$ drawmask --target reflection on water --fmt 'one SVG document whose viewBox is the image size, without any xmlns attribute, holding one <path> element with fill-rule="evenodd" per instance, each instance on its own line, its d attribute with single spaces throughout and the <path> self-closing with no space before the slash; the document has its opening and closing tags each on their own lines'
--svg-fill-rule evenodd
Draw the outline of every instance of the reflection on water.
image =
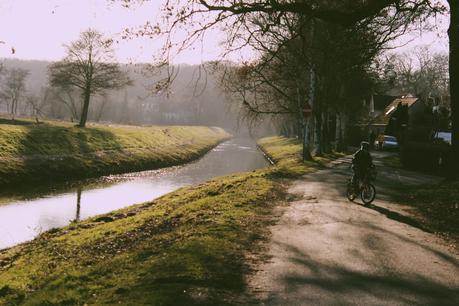
<svg viewBox="0 0 459 306">
<path fill-rule="evenodd" d="M 163 169 L 102 177 L 98 179 L 87 180 L 64 187 L 60 191 L 55 189 L 39 190 L 32 194 L 29 192 L 25 195 L 8 193 L 8 197 L 0 195 L 0 225 L 0 249 L 5 248 L 32 239 L 40 233 L 49 229 L 67 225 L 72 221 L 76 221 L 138 203 L 149 201 L 184 186 L 203 182 L 213 177 L 232 173 L 252 170 L 266 166 L 267 162 L 252 140 L 242 139 L 233 139 L 218 146 L 198 161 L 182 166 Z M 11 202 L 11 198 L 17 199 Z"/>
</svg>

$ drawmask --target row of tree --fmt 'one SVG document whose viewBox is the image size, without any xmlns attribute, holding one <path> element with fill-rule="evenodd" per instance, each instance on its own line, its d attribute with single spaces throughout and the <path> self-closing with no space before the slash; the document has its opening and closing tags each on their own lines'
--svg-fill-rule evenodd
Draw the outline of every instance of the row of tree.
<svg viewBox="0 0 459 306">
<path fill-rule="evenodd" d="M 310 153 L 319 154 L 344 147 L 346 128 L 349 124 L 358 122 L 364 111 L 362 100 L 375 90 L 378 83 L 384 80 L 374 65 L 378 55 L 385 50 L 389 42 L 404 34 L 408 28 L 409 21 L 428 18 L 429 12 L 410 12 L 409 14 L 390 8 L 385 15 L 377 16 L 346 26 L 321 19 L 290 12 L 280 12 L 258 13 L 233 21 L 239 25 L 243 23 L 243 42 L 258 51 L 260 56 L 257 60 L 239 65 L 228 65 L 222 68 L 222 83 L 228 93 L 232 95 L 235 103 L 242 101 L 245 118 L 254 124 L 269 115 L 281 131 L 289 136 L 296 136 L 304 138 L 305 148 L 305 158 L 310 158 Z M 241 33 L 230 33 L 230 37 L 237 34 L 241 40 Z"/>
<path fill-rule="evenodd" d="M 7 112 L 11 114 L 13 118 L 18 112 L 19 105 L 21 101 L 26 97 L 23 97 L 25 90 L 25 80 L 28 75 L 28 71 L 24 69 L 17 68 L 13 69 L 5 69 L 4 67 L 0 67 L 0 81 L 2 81 L 0 84 L 0 102 L 3 101 L 6 106 Z"/>
<path fill-rule="evenodd" d="M 62 100 L 69 108 L 76 117 L 80 118 L 79 126 L 84 127 L 87 120 L 91 96 L 112 89 L 118 89 L 131 84 L 131 81 L 114 60 L 113 56 L 112 41 L 104 39 L 101 34 L 93 30 L 89 30 L 82 33 L 78 39 L 66 47 L 66 56 L 62 61 L 52 64 L 49 68 L 49 79 L 52 89 L 48 89 L 43 92 L 41 97 L 30 95 L 26 97 L 25 81 L 29 73 L 26 69 L 16 68 L 6 70 L 0 93 L 0 99 L 6 103 L 7 111 L 12 115 L 13 119 L 18 112 L 19 101 L 26 100 L 26 107 L 32 108 L 32 113 L 38 118 L 44 105 L 49 101 L 51 92 L 58 99 Z M 82 98 L 81 111 L 73 98 L 75 90 L 78 90 Z M 62 99 L 62 93 L 66 93 L 67 97 Z"/>
<path fill-rule="evenodd" d="M 415 25 L 424 24 L 435 14 L 449 13 L 450 19 L 449 37 L 450 45 L 449 70 L 453 143 L 454 173 L 459 173 L 459 47 L 459 0 L 448 0 L 449 8 L 442 2 L 423 0 L 350 0 L 342 1 L 290 0 L 258 0 L 168 0 L 165 7 L 166 19 L 170 25 L 165 33 L 171 36 L 178 30 L 189 29 L 189 36 L 177 46 L 178 50 L 199 38 L 211 27 L 224 25 L 228 31 L 227 50 L 231 51 L 249 45 L 258 50 L 260 55 L 257 61 L 237 68 L 231 73 L 222 73 L 233 78 L 227 86 L 232 92 L 240 95 L 250 118 L 260 114 L 280 116 L 279 124 L 286 122 L 298 126 L 301 110 L 311 106 L 313 115 L 306 126 L 313 127 L 306 131 L 306 149 L 310 148 L 311 138 L 316 152 L 326 151 L 330 138 L 327 134 L 333 127 L 345 125 L 356 111 L 353 105 L 373 84 L 378 74 L 371 70 L 371 64 L 379 52 L 384 49 L 389 41 L 403 34 Z M 338 115 L 336 120 L 328 120 L 334 113 Z M 175 47 L 171 43 L 166 49 Z M 239 82 L 233 80 L 239 77 Z"/>
</svg>

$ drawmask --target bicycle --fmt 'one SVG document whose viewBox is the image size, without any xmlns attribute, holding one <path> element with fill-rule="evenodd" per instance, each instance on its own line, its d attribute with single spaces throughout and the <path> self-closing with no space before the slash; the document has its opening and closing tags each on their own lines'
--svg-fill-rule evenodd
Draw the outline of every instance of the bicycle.
<svg viewBox="0 0 459 306">
<path fill-rule="evenodd" d="M 375 187 L 371 182 L 376 179 L 376 170 L 374 164 L 366 175 L 364 179 L 359 181 L 357 185 L 359 189 L 355 190 L 355 186 L 352 180 L 352 178 L 348 181 L 346 194 L 348 198 L 352 203 L 359 194 L 362 201 L 366 206 L 372 203 L 376 196 L 376 191 Z"/>
</svg>

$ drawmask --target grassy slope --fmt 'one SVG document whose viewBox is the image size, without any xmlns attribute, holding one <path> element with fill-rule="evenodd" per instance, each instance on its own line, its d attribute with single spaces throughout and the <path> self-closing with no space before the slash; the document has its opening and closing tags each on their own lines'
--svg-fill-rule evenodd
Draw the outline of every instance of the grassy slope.
<svg viewBox="0 0 459 306">
<path fill-rule="evenodd" d="M 444 182 L 434 185 L 426 185 L 410 187 L 404 187 L 402 191 L 395 197 L 395 201 L 414 207 L 421 217 L 419 221 L 450 241 L 452 246 L 459 252 L 459 181 L 453 182 Z M 383 158 L 383 162 L 386 166 L 394 168 L 403 168 L 398 155 Z M 413 218 L 418 218 L 416 214 Z"/>
<path fill-rule="evenodd" d="M 150 127 L 146 128 L 130 127 L 112 127 L 97 125 L 82 129 L 64 123 L 50 122 L 38 125 L 23 120 L 20 124 L 0 124 L 0 185 L 11 185 L 17 182 L 51 180 L 58 181 L 73 178 L 91 177 L 104 174 L 156 168 L 182 163 L 196 158 L 229 135 L 219 128 L 196 127 Z"/>
<path fill-rule="evenodd" d="M 459 251 L 459 181 L 453 182 L 443 182 L 437 185 L 428 185 L 406 188 L 403 193 L 397 196 L 397 200 L 402 203 L 415 207 L 418 212 L 424 217 L 424 222 L 435 231 L 444 236 L 451 239 L 454 247 Z"/>
<path fill-rule="evenodd" d="M 266 237 L 268 224 L 272 221 L 272 206 L 283 197 L 283 188 L 278 178 L 297 176 L 321 167 L 320 163 L 312 162 L 304 164 L 299 161 L 301 146 L 295 141 L 277 137 L 261 140 L 260 144 L 269 155 L 279 162 L 276 166 L 247 173 L 218 178 L 198 186 L 183 188 L 150 203 L 141 204 L 108 214 L 110 222 L 97 222 L 97 217 L 61 229 L 48 232 L 31 242 L 0 252 L 0 304 L 51 305 L 89 304 L 182 305 L 219 305 L 232 302 L 232 297 L 240 297 L 246 288 L 244 278 L 249 270 L 245 255 L 256 250 L 258 241 Z"/>
</svg>

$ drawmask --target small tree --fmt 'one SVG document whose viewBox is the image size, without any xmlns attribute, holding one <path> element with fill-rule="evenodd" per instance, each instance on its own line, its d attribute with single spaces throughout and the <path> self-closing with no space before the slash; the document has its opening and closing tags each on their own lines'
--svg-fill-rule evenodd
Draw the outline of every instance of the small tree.
<svg viewBox="0 0 459 306">
<path fill-rule="evenodd" d="M 104 39 L 100 33 L 94 30 L 88 30 L 81 33 L 79 39 L 66 46 L 67 51 L 67 55 L 62 61 L 52 64 L 49 68 L 49 76 L 51 85 L 59 87 L 66 87 L 70 86 L 75 87 L 81 90 L 83 102 L 81 113 L 79 127 L 85 127 L 87 119 L 91 95 L 99 93 L 109 89 L 119 89 L 132 83 L 126 73 L 121 71 L 119 65 L 114 62 L 114 55 L 111 40 Z"/>
<path fill-rule="evenodd" d="M 6 70 L 5 79 L 0 89 L 0 97 L 7 102 L 7 111 L 11 113 L 13 120 L 17 113 L 18 105 L 26 90 L 25 87 L 25 80 L 29 73 L 28 70 L 17 68 Z"/>
<path fill-rule="evenodd" d="M 36 118 L 35 119 L 37 124 L 41 122 L 40 121 L 39 118 L 44 116 L 44 109 L 48 106 L 49 102 L 49 99 L 51 90 L 48 88 L 42 88 L 39 94 L 28 94 L 25 100 L 26 104 L 30 111 L 30 115 L 31 115 Z"/>
</svg>

